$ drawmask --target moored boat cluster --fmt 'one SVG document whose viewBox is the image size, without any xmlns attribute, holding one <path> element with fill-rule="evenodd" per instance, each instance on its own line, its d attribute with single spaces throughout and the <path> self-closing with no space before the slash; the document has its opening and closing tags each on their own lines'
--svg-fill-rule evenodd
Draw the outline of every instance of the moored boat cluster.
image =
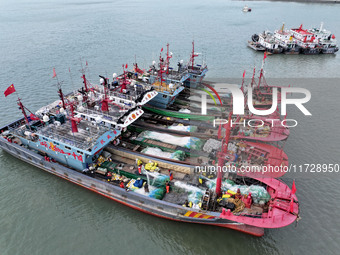
<svg viewBox="0 0 340 255">
<path fill-rule="evenodd" d="M 100 84 L 93 84 L 87 80 L 83 69 L 83 87 L 65 95 L 58 81 L 58 100 L 28 115 L 27 109 L 18 97 L 18 103 L 24 117 L 1 128 L 0 144 L 1 148 L 16 157 L 53 174 L 138 210 L 157 216 L 173 220 L 226 227 L 259 236 L 264 235 L 264 228 L 280 228 L 288 225 L 299 219 L 299 206 L 294 182 L 292 189 L 276 178 L 283 176 L 283 169 L 288 166 L 288 158 L 282 148 L 289 135 L 289 128 L 278 125 L 272 125 L 262 116 L 255 116 L 247 109 L 245 115 L 235 115 L 232 110 L 233 104 L 229 93 L 216 93 L 218 85 L 202 81 L 208 69 L 206 65 L 194 63 L 199 54 L 194 51 L 194 44 L 188 63 L 178 62 L 177 69 L 170 66 L 171 55 L 168 44 L 166 53 L 161 50 L 159 62 L 154 61 L 149 68 L 143 69 L 135 62 L 132 70 L 128 71 L 128 65 L 123 65 L 122 75 L 113 74 L 112 79 L 100 75 Z M 264 109 L 271 106 L 272 88 L 266 83 L 261 70 L 258 82 L 253 78 L 249 85 L 255 91 L 252 95 L 254 107 Z M 206 112 L 201 112 L 200 95 L 209 89 L 219 100 L 208 101 Z M 275 111 L 269 118 L 282 121 L 279 113 Z M 4 94 L 8 96 L 15 92 L 13 84 Z M 227 119 L 223 124 L 214 125 L 216 119 Z M 231 122 L 252 124 L 231 126 Z M 245 92 L 244 79 L 241 88 Z M 58 77 L 53 69 L 53 78 Z"/>
<path fill-rule="evenodd" d="M 276 54 L 280 53 L 289 54 L 304 54 L 308 55 L 325 54 L 332 54 L 336 53 L 340 49 L 337 47 L 335 35 L 329 31 L 323 28 L 323 24 L 322 22 L 320 28 L 303 29 L 302 24 L 299 28 L 285 29 L 283 23 L 281 29 L 277 30 L 273 33 L 269 31 L 265 31 L 259 34 L 255 34 L 251 36 L 252 41 L 248 41 L 248 46 L 253 49 L 257 51 L 266 51 L 269 53 Z"/>
</svg>

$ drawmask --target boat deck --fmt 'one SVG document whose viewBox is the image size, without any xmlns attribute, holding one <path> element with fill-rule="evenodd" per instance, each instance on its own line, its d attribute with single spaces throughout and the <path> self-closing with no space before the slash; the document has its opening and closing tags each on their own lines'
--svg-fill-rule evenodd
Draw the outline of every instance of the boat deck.
<svg viewBox="0 0 340 255">
<path fill-rule="evenodd" d="M 65 123 L 59 126 L 52 124 L 43 127 L 35 133 L 40 134 L 50 138 L 81 149 L 86 150 L 92 149 L 94 145 L 99 137 L 105 133 L 108 129 L 101 127 L 89 125 L 88 121 L 81 121 L 78 125 L 78 132 L 73 133 L 70 121 L 66 121 Z"/>
</svg>

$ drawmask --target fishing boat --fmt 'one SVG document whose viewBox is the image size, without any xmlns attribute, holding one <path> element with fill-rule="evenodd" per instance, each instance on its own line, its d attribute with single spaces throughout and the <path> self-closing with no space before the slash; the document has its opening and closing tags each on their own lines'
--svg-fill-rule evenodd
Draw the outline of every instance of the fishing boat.
<svg viewBox="0 0 340 255">
<path fill-rule="evenodd" d="M 167 45 L 166 55 L 165 58 L 162 56 L 163 48 L 161 49 L 159 58 L 159 62 L 153 61 L 152 65 L 151 65 L 149 70 L 143 71 L 135 66 L 134 71 L 137 71 L 141 76 L 152 84 L 156 82 L 164 82 L 169 84 L 172 83 L 184 83 L 190 76 L 187 69 L 182 65 L 182 61 L 178 63 L 178 68 L 176 71 L 170 64 L 170 60 L 173 54 L 169 49 L 169 42 Z"/>
<path fill-rule="evenodd" d="M 195 58 L 201 54 L 196 52 L 195 53 L 194 40 L 192 43 L 192 51 L 190 57 L 190 59 L 186 65 L 183 60 L 180 60 L 177 65 L 177 70 L 170 66 L 170 59 L 172 58 L 172 54 L 169 50 L 169 42 L 167 45 L 167 49 L 165 59 L 162 55 L 163 49 L 162 47 L 159 59 L 159 63 L 153 62 L 148 71 L 144 71 L 139 68 L 135 67 L 133 71 L 139 74 L 139 79 L 143 78 L 152 84 L 156 82 L 164 82 L 168 84 L 173 83 L 181 83 L 185 86 L 189 88 L 196 88 L 200 85 L 206 74 L 208 70 L 207 65 L 203 63 L 199 64 L 195 63 Z"/>
<path fill-rule="evenodd" d="M 184 89 L 184 87 L 181 82 L 166 83 L 163 79 L 160 79 L 160 81 L 155 82 L 151 84 L 143 80 L 136 77 L 130 72 L 127 73 L 120 76 L 118 76 L 118 80 L 121 79 L 127 75 L 128 75 L 129 79 L 126 79 L 126 82 L 137 91 L 140 88 L 151 88 L 156 91 L 157 91 L 158 95 L 148 102 L 149 105 L 159 108 L 167 108 L 174 103 L 174 102 L 177 97 Z"/>
<path fill-rule="evenodd" d="M 192 45 L 192 50 L 190 58 L 189 63 L 186 68 L 187 68 L 189 75 L 190 75 L 188 79 L 184 81 L 184 85 L 190 88 L 194 89 L 200 86 L 205 76 L 208 71 L 208 68 L 206 64 L 202 63 L 202 65 L 200 64 L 195 64 L 195 58 L 199 56 L 201 54 L 200 53 L 195 52 L 195 45 L 193 40 Z M 183 68 L 181 65 L 179 68 Z"/>
<path fill-rule="evenodd" d="M 335 35 L 330 32 L 332 31 L 329 31 L 323 28 L 323 22 L 321 22 L 321 24 L 319 28 L 314 28 L 308 29 L 308 32 L 312 33 L 315 38 L 315 40 L 317 40 L 321 46 L 321 50 L 320 53 L 325 54 L 333 54 L 339 50 L 339 49 L 336 44 L 336 39 Z"/>
<path fill-rule="evenodd" d="M 162 132 L 139 129 L 129 129 L 134 131 L 122 133 L 121 143 L 115 147 L 110 146 L 110 152 L 119 156 L 132 159 L 136 157 L 157 162 L 160 166 L 169 165 L 181 165 L 186 173 L 190 172 L 190 168 L 197 166 L 213 164 L 216 160 L 217 151 L 221 148 L 221 140 L 211 138 L 207 140 L 191 136 L 169 134 Z M 282 150 L 272 145 L 242 140 L 235 136 L 235 140 L 229 142 L 226 156 L 235 166 L 238 171 L 251 165 L 258 169 L 261 173 L 261 169 L 268 168 L 262 166 L 281 167 L 288 165 L 288 157 Z M 271 171 L 264 173 L 271 177 L 280 177 L 284 175 L 284 170 L 277 173 Z M 228 137 L 232 138 L 231 133 Z"/>
<path fill-rule="evenodd" d="M 174 103 L 175 99 L 184 89 L 183 82 L 191 76 L 185 71 L 180 70 L 176 71 L 170 67 L 170 60 L 172 57 L 172 53 L 169 53 L 169 44 L 167 44 L 167 48 L 166 61 L 160 53 L 158 68 L 155 61 L 151 67 L 148 71 L 142 70 L 139 68 L 137 63 L 134 63 L 134 67 L 133 72 L 126 72 L 129 78 L 129 82 L 137 87 L 141 86 L 143 87 L 147 87 L 151 85 L 156 91 L 157 89 L 158 94 L 149 104 L 156 107 L 161 108 L 166 108 Z M 126 73 L 124 71 L 123 77 L 126 77 Z M 162 47 L 161 54 L 163 50 Z"/>
<path fill-rule="evenodd" d="M 244 12 L 251 12 L 252 9 L 250 8 L 246 5 L 245 5 L 242 10 Z"/>
<path fill-rule="evenodd" d="M 100 89 L 102 93 L 107 86 L 107 92 L 109 93 L 109 97 L 112 95 L 119 95 L 121 99 L 127 98 L 128 99 L 132 99 L 131 96 L 143 94 L 144 98 L 143 99 L 143 105 L 147 103 L 151 105 L 155 106 L 159 108 L 166 108 L 174 102 L 176 97 L 183 91 L 184 87 L 179 83 L 172 83 L 168 84 L 162 81 L 151 84 L 138 78 L 138 75 L 139 74 L 127 71 L 128 65 L 123 65 L 123 72 L 120 76 L 113 72 L 113 79 L 110 84 L 109 78 L 99 75 L 100 79 Z M 134 67 L 138 68 L 137 63 Z M 97 90 L 99 85 L 96 85 Z"/>
<path fill-rule="evenodd" d="M 219 139 L 219 133 L 218 126 L 210 122 L 189 120 L 147 113 L 144 113 L 140 119 L 133 123 L 131 127 L 135 127 L 144 130 L 152 130 L 165 133 L 178 134 L 178 135 L 191 136 L 206 139 Z M 280 125 L 281 119 L 267 119 L 266 117 L 258 116 L 246 116 L 242 118 L 234 116 L 233 123 L 244 123 L 244 126 L 235 126 L 231 128 L 231 139 L 237 138 L 256 141 L 269 142 L 274 142 L 286 140 L 289 135 L 289 128 Z M 254 127 L 248 126 L 249 120 Z M 223 135 L 222 131 L 220 135 Z"/>
<path fill-rule="evenodd" d="M 253 235 L 260 236 L 264 234 L 264 228 L 279 228 L 291 224 L 298 219 L 299 207 L 294 186 L 292 190 L 283 182 L 270 178 L 255 178 L 241 177 L 231 174 L 225 174 L 223 179 L 218 171 L 217 180 L 210 175 L 183 174 L 174 167 L 156 170 L 154 164 L 149 172 L 147 164 L 136 158 L 130 159 L 111 154 L 107 146 L 111 147 L 118 144 L 117 138 L 126 127 L 141 116 L 142 110 L 136 107 L 124 112 L 111 105 L 106 109 L 106 103 L 101 105 L 102 111 L 97 110 L 95 106 L 89 106 L 87 111 L 80 109 L 85 103 L 89 105 L 87 100 L 91 100 L 91 96 L 84 100 L 83 94 L 72 94 L 64 98 L 64 106 L 61 99 L 45 107 L 36 113 L 28 116 L 22 102 L 18 98 L 18 104 L 23 113 L 24 117 L 1 127 L 0 144 L 2 149 L 15 157 L 52 174 L 113 200 L 143 212 L 167 219 L 179 221 L 225 227 L 241 231 Z M 169 168 L 173 171 L 174 175 L 165 174 Z M 105 116 L 110 116 L 112 120 L 107 120 L 101 112 L 106 112 Z M 227 159 L 220 157 L 219 161 L 220 165 Z"/>
<path fill-rule="evenodd" d="M 261 45 L 258 41 L 248 41 L 248 47 L 256 51 L 264 51 L 267 49 Z M 256 36 L 258 36 L 257 34 Z"/>
<path fill-rule="evenodd" d="M 167 219 L 185 222 L 219 226 L 233 229 L 257 236 L 264 235 L 264 228 L 279 228 L 291 224 L 299 219 L 299 207 L 295 185 L 290 189 L 286 184 L 267 175 L 263 175 L 263 165 L 283 166 L 288 164 L 288 159 L 284 151 L 271 145 L 231 139 L 231 126 L 226 124 L 225 138 L 215 150 L 212 142 L 208 147 L 215 156 L 215 162 L 204 153 L 195 149 L 188 151 L 177 144 L 175 149 L 164 142 L 153 139 L 132 140 L 127 128 L 144 114 L 141 107 L 153 100 L 159 93 L 150 86 L 137 87 L 128 82 L 125 75 L 118 81 L 110 82 L 102 75 L 98 86 L 91 84 L 83 73 L 83 87 L 64 96 L 59 81 L 58 86 L 59 100 L 41 108 L 37 112 L 27 115 L 27 109 L 18 96 L 17 104 L 25 116 L 0 128 L 0 147 L 13 156 L 30 164 L 101 195 L 140 211 Z M 171 159 L 142 152 L 139 147 L 152 144 L 156 150 L 163 146 L 169 152 L 180 149 L 193 160 L 183 160 Z M 221 171 L 225 167 L 241 167 L 256 167 L 256 171 L 245 172 Z M 207 165 L 202 162 L 211 163 L 213 167 L 217 167 L 217 171 L 196 169 Z M 6 97 L 16 92 L 12 84 L 5 92 Z M 232 117 L 229 113 L 229 124 Z M 53 77 L 57 78 L 54 70 Z"/>
</svg>

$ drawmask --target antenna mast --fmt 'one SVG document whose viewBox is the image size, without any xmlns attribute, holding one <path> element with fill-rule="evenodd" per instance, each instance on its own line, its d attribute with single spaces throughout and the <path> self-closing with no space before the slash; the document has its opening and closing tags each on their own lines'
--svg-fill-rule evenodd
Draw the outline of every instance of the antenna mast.
<svg viewBox="0 0 340 255">
<path fill-rule="evenodd" d="M 27 125 L 29 126 L 29 121 L 24 107 L 22 103 L 20 98 L 18 96 L 18 98 L 17 102 L 18 100 L 18 105 L 20 108 L 23 114 Z"/>
<path fill-rule="evenodd" d="M 231 127 L 231 120 L 232 112 L 230 112 L 229 115 L 226 131 L 225 138 L 223 142 L 222 140 L 222 146 L 221 150 L 218 154 L 218 168 L 216 184 L 216 188 L 215 192 L 217 196 L 220 196 L 221 192 L 222 177 L 223 175 L 222 169 L 224 165 L 225 157 L 226 152 L 227 154 L 229 140 Z"/>
</svg>

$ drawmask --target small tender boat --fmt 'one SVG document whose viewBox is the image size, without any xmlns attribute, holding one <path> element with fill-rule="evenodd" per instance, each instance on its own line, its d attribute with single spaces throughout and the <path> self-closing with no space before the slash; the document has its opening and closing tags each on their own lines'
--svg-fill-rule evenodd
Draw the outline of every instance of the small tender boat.
<svg viewBox="0 0 340 255">
<path fill-rule="evenodd" d="M 250 8 L 246 5 L 245 5 L 242 10 L 244 12 L 250 12 L 253 10 Z"/>
<path fill-rule="evenodd" d="M 259 42 L 249 41 L 248 42 L 248 47 L 249 47 L 256 51 L 265 51 L 266 49 L 266 48 L 262 46 Z"/>
</svg>

